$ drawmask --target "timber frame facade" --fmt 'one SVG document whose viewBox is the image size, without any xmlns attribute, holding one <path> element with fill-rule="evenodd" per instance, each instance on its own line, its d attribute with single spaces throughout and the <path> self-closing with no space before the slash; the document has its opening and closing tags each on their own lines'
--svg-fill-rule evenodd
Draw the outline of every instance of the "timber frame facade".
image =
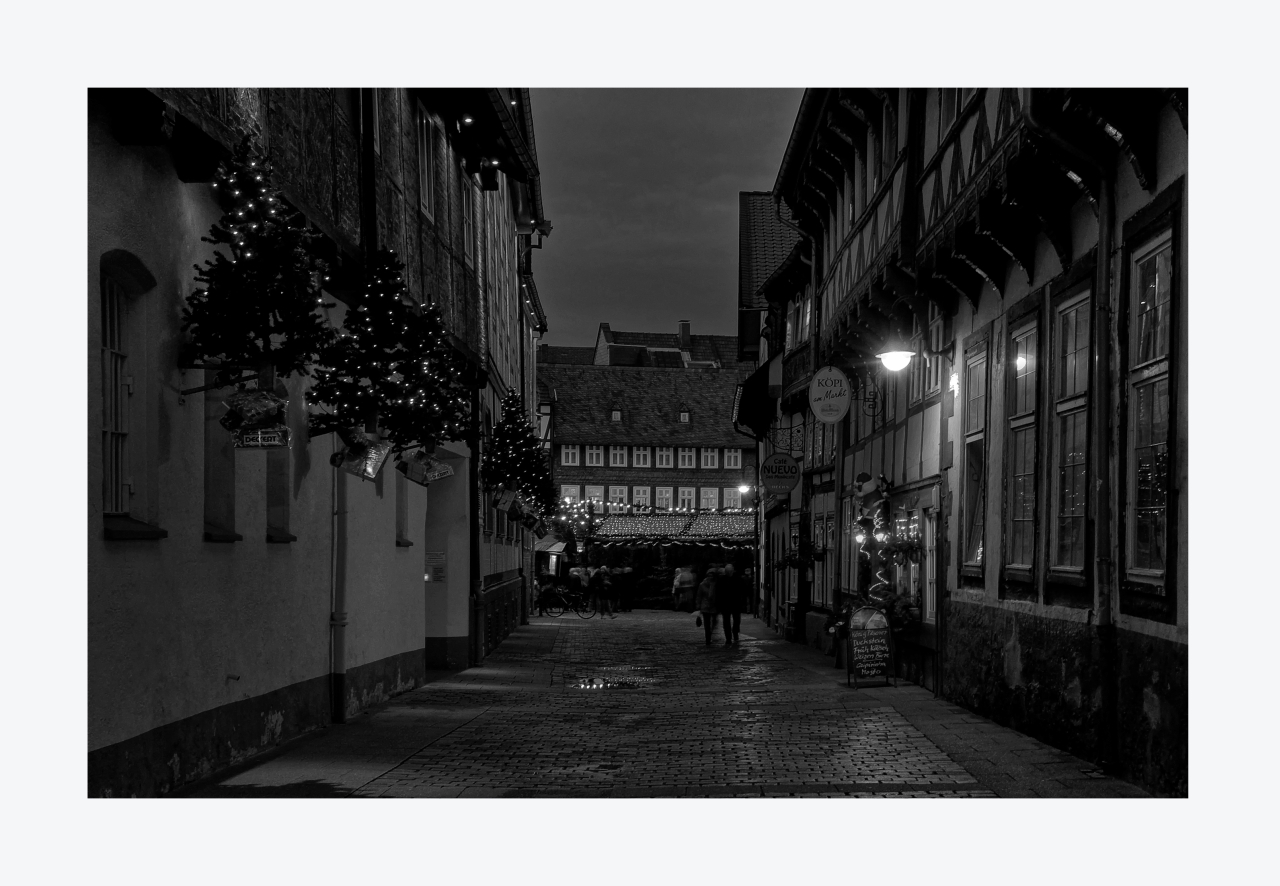
<svg viewBox="0 0 1280 886">
<path fill-rule="evenodd" d="M 429 669 L 461 669 L 480 661 L 525 617 L 534 539 L 524 527 L 492 508 L 479 480 L 478 463 L 507 391 L 520 390 L 533 418 L 537 343 L 547 324 L 532 277 L 532 252 L 550 232 L 542 202 L 528 89 L 162 88 L 88 91 L 88 685 L 88 794 L 96 796 L 162 795 L 209 777 L 301 734 L 343 719 L 423 682 Z M 453 348 L 464 358 L 472 392 L 471 425 L 463 439 L 441 442 L 433 457 L 447 468 L 427 489 L 386 465 L 373 483 L 329 467 L 337 435 L 307 438 L 307 377 L 284 378 L 293 447 L 269 452 L 234 450 L 219 420 L 225 395 L 200 369 L 180 364 L 181 312 L 197 266 L 212 253 L 201 239 L 223 212 L 209 183 L 245 133 L 268 155 L 284 198 L 317 234 L 328 269 L 325 310 L 335 325 L 362 284 L 364 266 L 380 247 L 393 249 L 404 263 L 408 298 L 440 307 Z"/>
<path fill-rule="evenodd" d="M 898 634 L 898 672 L 973 710 L 1075 753 L 1162 794 L 1187 794 L 1187 91 L 1183 89 L 837 89 L 806 90 L 772 193 L 778 219 L 800 235 L 794 248 L 750 298 L 740 295 L 741 322 L 762 337 L 759 385 L 746 384 L 761 457 L 784 450 L 803 460 L 803 480 L 789 498 L 763 503 L 760 606 L 780 632 L 839 654 L 824 626 L 850 594 L 894 591 L 912 599 L 920 616 Z M 856 399 L 842 423 L 817 424 L 807 408 L 807 381 L 826 364 L 842 368 L 854 383 Z M 856 539 L 859 519 L 915 546 L 918 556 L 897 564 Z M 892 338 L 907 342 L 915 355 L 907 368 L 892 374 L 875 358 Z"/>
</svg>

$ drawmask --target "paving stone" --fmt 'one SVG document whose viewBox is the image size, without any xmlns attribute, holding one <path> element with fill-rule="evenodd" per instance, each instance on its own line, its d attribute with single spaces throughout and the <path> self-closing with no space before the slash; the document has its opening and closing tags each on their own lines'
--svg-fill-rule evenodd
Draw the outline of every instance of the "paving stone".
<svg viewBox="0 0 1280 886">
<path fill-rule="evenodd" d="M 764 623 L 746 616 L 740 647 L 706 646 L 683 612 L 630 612 L 612 621 L 536 618 L 513 633 L 482 665 L 456 674 L 434 673 L 430 682 L 198 795 L 296 796 L 306 789 L 328 796 L 465 797 L 714 797 L 949 798 L 1012 796 L 1144 796 L 1143 791 L 1097 773 L 1093 765 L 973 714 L 903 680 L 895 687 L 851 690 L 827 657 L 808 647 L 782 642 Z"/>
</svg>

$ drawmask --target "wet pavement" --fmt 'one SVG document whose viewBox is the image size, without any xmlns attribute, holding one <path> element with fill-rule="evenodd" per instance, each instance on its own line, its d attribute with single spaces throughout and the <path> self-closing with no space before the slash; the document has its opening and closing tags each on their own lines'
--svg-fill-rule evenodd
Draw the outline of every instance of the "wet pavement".
<svg viewBox="0 0 1280 886">
<path fill-rule="evenodd" d="M 708 647 L 691 614 L 636 610 L 611 619 L 531 618 L 477 668 L 443 675 L 350 722 L 301 740 L 264 762 L 188 795 L 200 796 L 513 797 L 1102 797 L 1147 796 L 1141 789 L 1103 775 L 1087 762 L 970 713 L 902 680 L 897 687 L 847 688 L 843 669 L 814 649 L 786 642 L 761 621 L 744 615 L 740 646 L 727 648 L 720 637 Z"/>
</svg>

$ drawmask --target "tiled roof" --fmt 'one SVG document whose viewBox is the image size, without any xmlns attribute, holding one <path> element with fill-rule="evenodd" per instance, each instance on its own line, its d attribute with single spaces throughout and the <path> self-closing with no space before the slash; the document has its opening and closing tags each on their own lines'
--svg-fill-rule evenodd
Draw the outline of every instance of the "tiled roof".
<svg viewBox="0 0 1280 886">
<path fill-rule="evenodd" d="M 762 297 L 756 296 L 759 287 L 787 257 L 800 237 L 777 218 L 771 192 L 740 192 L 739 245 L 739 310 L 764 309 L 768 307 Z"/>
<path fill-rule="evenodd" d="M 594 347 L 575 347 L 540 344 L 538 348 L 537 363 L 564 364 L 584 364 L 589 365 L 594 363 L 595 351 Z"/>
<path fill-rule="evenodd" d="M 732 408 L 736 385 L 746 378 L 747 370 L 679 369 L 541 364 L 538 371 L 539 379 L 555 389 L 558 397 L 553 416 L 553 439 L 557 442 L 584 444 L 613 442 L 634 445 L 716 446 L 742 447 L 746 443 L 744 437 L 733 429 Z M 610 422 L 609 409 L 621 407 L 622 422 Z M 686 407 L 692 415 L 689 423 L 679 423 L 679 411 Z"/>
</svg>

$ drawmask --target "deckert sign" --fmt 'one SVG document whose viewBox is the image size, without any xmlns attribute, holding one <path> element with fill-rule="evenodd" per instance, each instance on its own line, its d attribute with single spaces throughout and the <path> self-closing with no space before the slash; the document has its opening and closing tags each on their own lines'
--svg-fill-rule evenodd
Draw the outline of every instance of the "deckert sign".
<svg viewBox="0 0 1280 886">
<path fill-rule="evenodd" d="M 817 419 L 825 423 L 833 424 L 842 420 L 849 411 L 852 393 L 848 379 L 841 370 L 833 366 L 826 366 L 818 369 L 811 381 L 809 389 L 809 399 L 811 410 Z"/>
<path fill-rule="evenodd" d="M 800 475 L 799 465 L 795 459 L 788 455 L 780 453 L 774 453 L 762 461 L 759 469 L 761 484 L 768 493 L 778 495 L 790 493 L 798 483 Z"/>
</svg>

